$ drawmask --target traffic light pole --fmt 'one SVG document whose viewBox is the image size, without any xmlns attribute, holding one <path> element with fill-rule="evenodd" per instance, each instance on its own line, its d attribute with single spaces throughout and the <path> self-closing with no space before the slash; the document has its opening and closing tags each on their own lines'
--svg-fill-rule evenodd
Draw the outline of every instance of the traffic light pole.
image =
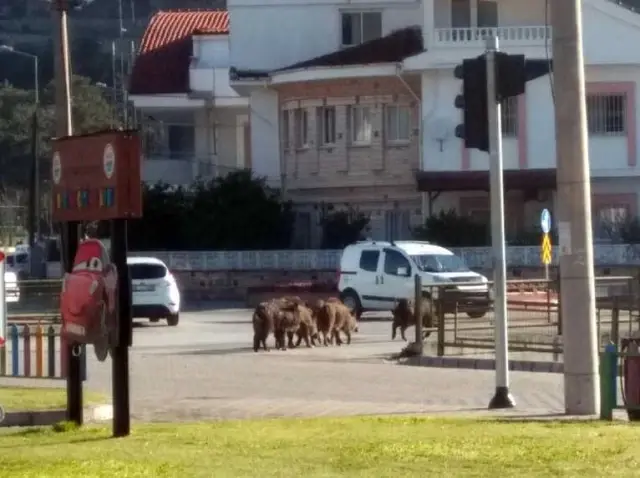
<svg viewBox="0 0 640 478">
<path fill-rule="evenodd" d="M 496 60 L 496 53 L 499 47 L 497 37 L 492 37 L 487 40 L 487 93 L 489 144 L 491 227 L 493 259 L 494 299 L 495 321 L 494 319 L 495 337 L 496 389 L 494 395 L 489 404 L 489 409 L 498 409 L 513 408 L 515 403 L 509 389 L 508 345 L 506 281 L 506 257 L 504 211 L 503 162 L 502 151 L 501 104 L 497 101 Z"/>
<path fill-rule="evenodd" d="M 563 321 L 565 410 L 569 415 L 596 415 L 600 407 L 597 343 L 592 226 L 591 221 L 591 200 L 584 70 L 582 43 L 582 18 L 579 0 L 550 1 L 553 34 L 552 43 L 553 48 L 555 103 L 557 182 L 556 212 L 560 251 L 559 260 L 561 282 L 560 293 L 561 316 Z"/>
</svg>

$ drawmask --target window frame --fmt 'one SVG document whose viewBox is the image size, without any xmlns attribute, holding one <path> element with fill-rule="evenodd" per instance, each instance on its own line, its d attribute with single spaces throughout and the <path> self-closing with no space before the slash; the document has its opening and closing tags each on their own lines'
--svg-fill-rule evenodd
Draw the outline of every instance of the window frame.
<svg viewBox="0 0 640 478">
<path fill-rule="evenodd" d="M 372 119 L 372 110 L 370 106 L 366 105 L 353 105 L 348 108 L 349 117 L 349 130 L 350 144 L 354 146 L 367 146 L 371 145 L 373 136 Z M 365 115 L 368 123 L 368 132 L 365 127 L 364 135 L 361 139 L 357 137 L 360 132 L 360 126 L 364 126 L 365 120 Z M 358 124 L 362 121 L 362 125 Z"/>
<path fill-rule="evenodd" d="M 295 146 L 298 150 L 302 149 L 306 149 L 309 147 L 308 114 L 308 110 L 305 108 L 299 108 L 294 111 L 294 126 Z"/>
<path fill-rule="evenodd" d="M 362 249 L 360 252 L 360 257 L 358 263 L 358 268 L 365 272 L 373 273 L 377 273 L 379 267 L 380 261 L 381 251 L 377 249 Z M 362 267 L 363 255 L 366 253 L 372 253 L 376 254 L 375 270 L 366 269 Z"/>
<path fill-rule="evenodd" d="M 384 251 L 385 255 L 383 261 L 383 274 L 390 275 L 396 277 L 411 277 L 412 269 L 412 263 L 410 259 L 400 252 L 393 249 L 385 248 Z M 403 258 L 407 265 L 407 275 L 398 275 L 397 272 L 398 267 L 395 268 L 395 271 L 391 272 L 387 272 L 387 257 L 394 254 Z"/>
<path fill-rule="evenodd" d="M 341 48 L 347 48 L 359 45 L 373 39 L 383 37 L 383 25 L 382 10 L 374 9 L 366 9 L 364 10 L 341 10 L 339 13 L 340 26 L 339 33 L 340 37 L 339 42 Z M 353 43 L 345 43 L 344 24 L 345 16 L 353 17 L 357 16 L 359 20 L 359 39 L 353 39 Z M 377 15 L 379 18 L 380 30 L 378 36 L 365 40 L 364 29 L 364 16 L 369 14 Z M 352 25 L 352 36 L 355 36 Z"/>
<path fill-rule="evenodd" d="M 318 130 L 319 138 L 318 144 L 322 147 L 335 147 L 337 140 L 337 133 L 336 126 L 337 112 L 335 106 L 325 106 L 318 108 Z M 326 113 L 328 112 L 332 112 L 331 129 L 331 137 L 332 141 L 327 141 L 327 130 L 328 132 L 327 123 L 328 123 Z"/>
<path fill-rule="evenodd" d="M 412 109 L 410 105 L 398 103 L 386 105 L 384 109 L 385 117 L 385 139 L 387 144 L 408 144 L 411 140 L 411 131 Z M 406 138 L 400 137 L 400 113 L 403 109 L 407 114 L 407 125 Z M 396 111 L 395 125 L 397 137 L 391 137 L 391 131 L 392 131 L 390 127 L 391 121 L 390 115 L 391 111 Z"/>
<path fill-rule="evenodd" d="M 585 99 L 587 119 L 588 135 L 598 137 L 614 137 L 627 136 L 628 132 L 628 127 L 627 114 L 629 106 L 629 98 L 626 93 L 610 92 L 603 92 L 601 93 L 587 93 Z M 618 99 L 621 101 L 622 109 L 614 115 L 608 111 L 599 112 L 599 117 L 592 119 L 591 117 L 595 112 L 591 110 L 600 103 L 605 103 L 609 106 Z M 616 124 L 622 125 L 620 129 L 615 129 Z M 620 116 L 611 121 L 611 117 Z M 601 131 L 599 127 L 603 127 Z M 602 119 L 603 114 L 605 119 Z M 614 127 L 610 128 L 612 124 Z"/>
</svg>

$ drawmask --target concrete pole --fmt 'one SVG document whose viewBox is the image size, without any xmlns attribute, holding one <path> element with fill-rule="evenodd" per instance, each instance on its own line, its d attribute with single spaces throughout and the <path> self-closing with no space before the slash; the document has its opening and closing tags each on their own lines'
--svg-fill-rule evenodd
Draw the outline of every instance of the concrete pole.
<svg viewBox="0 0 640 478">
<path fill-rule="evenodd" d="M 512 408 L 516 405 L 509 388 L 507 295 L 506 297 L 506 259 L 504 205 L 504 193 L 501 116 L 501 106 L 496 97 L 497 80 L 496 75 L 496 53 L 499 49 L 498 37 L 489 37 L 486 42 L 487 99 L 489 139 L 490 196 L 491 212 L 491 228 L 493 265 L 493 286 L 495 318 L 494 322 L 495 332 L 495 361 L 496 383 L 495 393 L 489 404 L 489 409 L 499 409 Z"/>
<path fill-rule="evenodd" d="M 560 251 L 559 262 L 561 277 L 560 297 L 561 315 L 563 321 L 565 406 L 566 413 L 573 415 L 596 415 L 600 406 L 597 345 L 592 228 L 591 219 L 591 200 L 583 54 L 582 45 L 581 0 L 550 1 L 553 41 L 553 73 L 555 104 L 557 174 L 557 221 Z"/>
</svg>

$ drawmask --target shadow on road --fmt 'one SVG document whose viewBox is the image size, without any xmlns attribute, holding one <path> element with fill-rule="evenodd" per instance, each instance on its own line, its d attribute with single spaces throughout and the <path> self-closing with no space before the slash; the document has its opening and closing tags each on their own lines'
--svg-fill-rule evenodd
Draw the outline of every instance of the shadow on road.
<svg viewBox="0 0 640 478">
<path fill-rule="evenodd" d="M 193 350 L 176 353 L 168 353 L 167 355 L 195 356 L 210 356 L 223 355 L 244 354 L 249 353 L 254 354 L 253 349 L 249 346 L 244 347 L 227 348 L 221 349 L 220 348 L 214 349 L 207 349 Z"/>
<path fill-rule="evenodd" d="M 241 301 L 204 301 L 184 299 L 181 312 L 211 312 L 223 310 L 248 310 L 246 304 Z"/>
</svg>

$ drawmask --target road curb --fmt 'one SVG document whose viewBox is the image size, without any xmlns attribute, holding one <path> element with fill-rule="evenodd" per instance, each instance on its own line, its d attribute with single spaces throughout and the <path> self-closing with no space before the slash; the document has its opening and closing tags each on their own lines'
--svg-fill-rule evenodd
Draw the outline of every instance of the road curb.
<svg viewBox="0 0 640 478">
<path fill-rule="evenodd" d="M 46 426 L 53 425 L 59 422 L 67 420 L 66 410 L 62 409 L 57 409 L 53 410 L 8 412 L 4 413 L 4 419 L 0 420 L 0 427 L 17 427 L 40 426 Z M 88 423 L 104 422 L 113 419 L 113 408 L 111 404 L 102 404 L 89 406 L 84 408 L 84 421 Z"/>
<path fill-rule="evenodd" d="M 457 357 L 443 357 L 423 356 L 399 359 L 398 362 L 403 365 L 443 368 L 469 369 L 484 370 L 496 370 L 495 359 L 481 358 Z M 509 369 L 512 371 L 535 372 L 540 373 L 564 373 L 564 364 L 560 362 L 538 361 L 509 360 Z"/>
</svg>

